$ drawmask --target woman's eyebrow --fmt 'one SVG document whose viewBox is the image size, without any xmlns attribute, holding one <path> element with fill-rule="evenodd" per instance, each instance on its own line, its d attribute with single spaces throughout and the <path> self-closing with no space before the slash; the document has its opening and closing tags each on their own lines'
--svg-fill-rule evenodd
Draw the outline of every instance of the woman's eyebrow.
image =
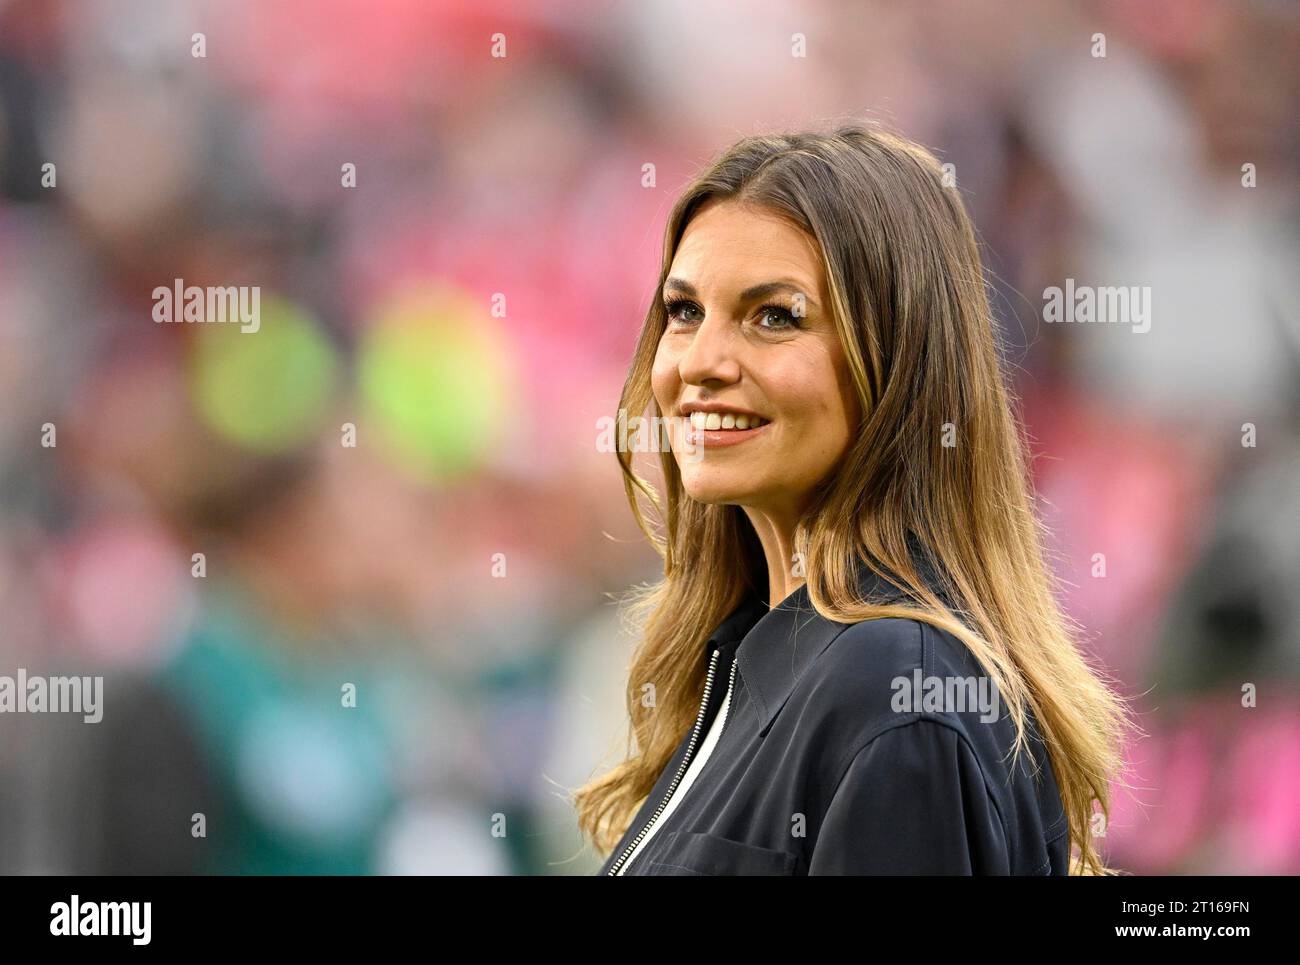
<svg viewBox="0 0 1300 965">
<path fill-rule="evenodd" d="M 746 303 L 758 300 L 779 292 L 787 292 L 803 295 L 806 304 L 814 308 L 818 308 L 817 302 L 809 295 L 806 289 L 791 282 L 782 280 L 759 284 L 743 290 L 738 297 L 738 303 Z M 665 293 L 670 289 L 681 293 L 689 297 L 699 297 L 697 289 L 686 280 L 670 276 L 665 282 Z"/>
</svg>

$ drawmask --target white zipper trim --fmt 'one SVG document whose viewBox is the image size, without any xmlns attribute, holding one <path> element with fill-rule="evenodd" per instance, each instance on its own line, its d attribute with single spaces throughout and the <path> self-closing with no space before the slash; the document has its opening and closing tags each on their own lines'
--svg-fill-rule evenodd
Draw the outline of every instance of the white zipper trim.
<svg viewBox="0 0 1300 965">
<path fill-rule="evenodd" d="M 640 843 L 653 828 L 668 804 L 690 764 L 698 745 L 702 724 L 705 718 L 714 681 L 720 650 L 715 649 L 711 658 L 701 703 L 686 752 L 667 790 L 650 819 L 624 850 L 607 872 L 607 876 L 617 876 L 620 869 Z M 728 687 L 728 692 L 732 691 L 738 661 L 733 656 Z M 728 721 L 724 720 L 721 726 L 724 731 Z M 721 730 L 717 736 L 721 740 Z"/>
</svg>

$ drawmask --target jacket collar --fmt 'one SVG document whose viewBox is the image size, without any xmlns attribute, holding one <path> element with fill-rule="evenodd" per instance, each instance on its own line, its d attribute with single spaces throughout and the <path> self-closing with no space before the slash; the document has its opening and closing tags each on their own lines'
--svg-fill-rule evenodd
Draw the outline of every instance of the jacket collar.
<svg viewBox="0 0 1300 965">
<path fill-rule="evenodd" d="M 757 591 L 751 591 L 718 627 L 708 641 L 708 649 L 718 648 L 726 654 L 734 653 L 738 671 L 753 701 L 762 724 L 760 736 L 765 735 L 805 671 L 849 625 L 828 620 L 816 612 L 809 598 L 806 582 L 773 609 Z M 899 587 L 875 574 L 864 562 L 858 560 L 856 569 L 859 589 L 864 598 L 876 602 L 886 602 L 907 598 Z M 934 578 L 934 571 L 922 554 L 913 556 L 920 575 L 947 603 L 947 597 Z"/>
</svg>

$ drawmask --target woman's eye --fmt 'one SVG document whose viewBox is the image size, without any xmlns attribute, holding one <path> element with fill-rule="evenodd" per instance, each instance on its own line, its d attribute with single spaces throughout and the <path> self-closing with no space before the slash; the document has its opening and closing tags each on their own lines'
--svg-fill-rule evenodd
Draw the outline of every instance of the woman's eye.
<svg viewBox="0 0 1300 965">
<path fill-rule="evenodd" d="M 790 310 L 778 305 L 764 305 L 759 310 L 760 328 L 773 331 L 800 328 L 799 323 Z M 698 316 L 692 319 L 687 313 L 703 311 L 695 303 L 681 298 L 665 302 L 665 312 L 669 321 L 687 324 L 691 324 L 700 320 Z"/>
<path fill-rule="evenodd" d="M 665 310 L 669 320 L 680 321 L 686 322 L 691 320 L 680 317 L 682 312 L 696 310 L 697 306 L 688 301 L 679 299 L 670 301 L 665 303 Z"/>
<path fill-rule="evenodd" d="M 799 328 L 799 324 L 791 312 L 786 308 L 775 305 L 764 305 L 760 310 L 760 320 L 770 316 L 776 319 L 777 324 L 764 325 L 760 324 L 760 328 L 775 329 Z"/>
</svg>

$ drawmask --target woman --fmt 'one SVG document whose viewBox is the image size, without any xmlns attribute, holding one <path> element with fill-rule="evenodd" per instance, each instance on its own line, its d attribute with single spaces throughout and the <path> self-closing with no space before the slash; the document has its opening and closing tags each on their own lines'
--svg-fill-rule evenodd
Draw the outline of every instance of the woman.
<svg viewBox="0 0 1300 965">
<path fill-rule="evenodd" d="M 1054 596 L 1027 490 L 1025 453 L 1002 379 L 974 233 L 961 201 L 930 152 L 874 127 L 854 124 L 833 131 L 744 137 L 697 178 L 674 206 L 666 230 L 661 289 L 647 316 L 619 405 L 630 416 L 654 410 L 669 425 L 663 496 L 633 470 L 631 450 L 618 453 L 633 514 L 664 559 L 664 579 L 638 600 L 644 635 L 632 664 L 626 695 L 637 751 L 574 794 L 581 827 L 608 856 L 603 874 L 1107 873 L 1092 836 L 1109 811 L 1109 783 L 1118 769 L 1128 709 L 1078 654 Z M 662 536 L 646 521 L 638 491 L 660 511 Z"/>
</svg>

